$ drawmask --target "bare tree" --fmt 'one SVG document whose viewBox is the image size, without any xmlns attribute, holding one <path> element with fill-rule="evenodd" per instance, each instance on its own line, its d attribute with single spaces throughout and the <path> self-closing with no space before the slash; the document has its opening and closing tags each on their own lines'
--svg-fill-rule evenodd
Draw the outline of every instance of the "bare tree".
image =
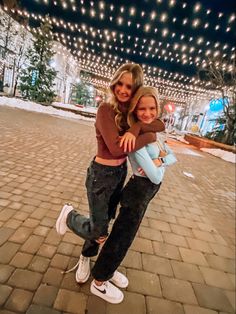
<svg viewBox="0 0 236 314">
<path fill-rule="evenodd" d="M 221 94 L 223 105 L 223 116 L 222 118 L 225 122 L 225 128 L 223 132 L 222 142 L 232 145 L 235 143 L 236 137 L 236 73 L 235 54 L 234 57 L 226 62 L 221 58 L 213 59 L 209 59 L 205 67 L 202 67 L 199 71 L 199 75 L 200 79 L 206 81 L 210 82 L 210 87 L 220 92 Z"/>
<path fill-rule="evenodd" d="M 0 26 L 1 30 L 0 35 L 0 44 L 2 52 L 1 55 L 3 62 L 3 63 L 0 74 L 0 82 L 2 82 L 0 88 L 3 89 L 3 85 L 5 72 L 6 68 L 6 64 L 9 60 L 9 55 L 12 54 L 12 42 L 13 38 L 16 34 L 16 30 L 14 29 L 13 31 L 13 27 L 15 23 L 13 19 L 8 15 L 0 9 Z"/>
<path fill-rule="evenodd" d="M 3 61 L 2 66 L 0 73 L 0 82 L 2 82 L 2 89 L 3 85 L 6 69 L 12 69 L 12 76 L 11 83 L 9 83 L 11 91 L 11 94 L 15 95 L 18 80 L 18 76 L 23 64 L 25 63 L 26 56 L 25 53 L 31 43 L 31 38 L 32 36 L 28 30 L 23 26 L 16 21 L 9 15 L 0 8 L 0 44 L 1 56 Z"/>
<path fill-rule="evenodd" d="M 13 70 L 12 83 L 12 95 L 15 96 L 19 78 L 21 70 L 26 63 L 27 56 L 26 53 L 28 48 L 32 45 L 32 41 L 30 32 L 25 29 L 24 26 L 20 26 L 20 29 L 18 33 L 18 53 L 15 55 L 14 60 Z"/>
</svg>

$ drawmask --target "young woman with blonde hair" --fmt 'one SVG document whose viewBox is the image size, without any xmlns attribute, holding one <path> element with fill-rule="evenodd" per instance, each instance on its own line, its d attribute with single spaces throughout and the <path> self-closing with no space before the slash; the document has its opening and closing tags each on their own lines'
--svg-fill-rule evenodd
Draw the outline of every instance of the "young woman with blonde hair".
<svg viewBox="0 0 236 314">
<path fill-rule="evenodd" d="M 111 279 L 113 275 L 125 256 L 137 232 L 148 205 L 159 190 L 164 174 L 166 166 L 175 163 L 176 159 L 173 153 L 168 146 L 157 139 L 157 141 L 129 154 L 129 160 L 132 166 L 133 174 L 123 189 L 121 197 L 119 213 L 113 225 L 110 235 L 102 248 L 97 260 L 92 270 L 92 276 L 102 283 L 102 289 L 106 285 L 107 281 Z M 132 99 L 128 115 L 128 123 L 131 128 L 138 121 L 150 126 L 160 114 L 158 96 L 158 92 L 156 88 L 152 87 L 140 87 Z M 103 298 L 102 293 L 96 293 L 99 297 Z"/>
<path fill-rule="evenodd" d="M 86 282 L 90 274 L 90 257 L 98 255 L 99 243 L 104 241 L 108 234 L 108 225 L 110 220 L 115 216 L 116 208 L 120 200 L 121 193 L 127 173 L 127 165 L 126 161 L 128 152 L 137 150 L 149 143 L 154 142 L 156 137 L 155 132 L 164 130 L 164 123 L 157 119 L 150 125 L 141 122 L 134 123 L 131 128 L 127 123 L 127 114 L 132 96 L 143 83 L 143 73 L 141 67 L 137 64 L 128 63 L 121 66 L 116 72 L 110 84 L 111 100 L 109 103 L 102 103 L 98 108 L 95 125 L 97 144 L 97 153 L 90 165 L 87 171 L 86 186 L 89 205 L 90 217 L 88 218 L 80 214 L 70 205 L 65 205 L 62 209 L 56 223 L 57 232 L 62 235 L 69 229 L 85 240 L 76 273 L 76 281 L 80 283 Z M 111 283 L 107 282 L 106 289 L 106 293 L 101 293 L 107 301 L 114 303 L 120 302 L 123 297 L 123 293 Z M 110 280 L 122 288 L 128 284 L 127 278 L 119 272 L 115 272 Z M 91 287 L 91 291 L 95 294 L 100 283 L 95 280 Z"/>
</svg>

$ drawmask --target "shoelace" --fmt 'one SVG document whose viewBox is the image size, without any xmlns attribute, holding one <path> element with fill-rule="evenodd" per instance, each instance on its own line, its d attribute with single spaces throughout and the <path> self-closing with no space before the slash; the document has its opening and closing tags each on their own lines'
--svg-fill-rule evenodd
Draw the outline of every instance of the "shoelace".
<svg viewBox="0 0 236 314">
<path fill-rule="evenodd" d="M 80 263 L 80 261 L 82 265 L 85 261 L 85 258 L 82 256 L 81 256 L 77 263 L 71 268 L 66 271 L 63 271 L 60 273 L 64 274 L 69 273 L 73 271 L 77 268 Z"/>
<path fill-rule="evenodd" d="M 71 272 L 77 268 L 80 262 L 80 260 L 78 260 L 78 262 L 71 268 L 66 271 L 63 271 L 60 273 L 65 274 L 70 273 Z"/>
</svg>

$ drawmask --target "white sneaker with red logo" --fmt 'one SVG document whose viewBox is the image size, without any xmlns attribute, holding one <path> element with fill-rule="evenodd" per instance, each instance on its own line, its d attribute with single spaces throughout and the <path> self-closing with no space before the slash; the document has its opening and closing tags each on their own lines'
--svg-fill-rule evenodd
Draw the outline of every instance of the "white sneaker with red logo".
<svg viewBox="0 0 236 314">
<path fill-rule="evenodd" d="M 110 282 L 108 281 L 103 282 L 101 286 L 96 285 L 95 281 L 94 280 L 91 282 L 90 289 L 91 293 L 101 298 L 110 303 L 117 304 L 122 302 L 124 297 L 124 295 L 121 290 L 120 290 Z"/>
</svg>

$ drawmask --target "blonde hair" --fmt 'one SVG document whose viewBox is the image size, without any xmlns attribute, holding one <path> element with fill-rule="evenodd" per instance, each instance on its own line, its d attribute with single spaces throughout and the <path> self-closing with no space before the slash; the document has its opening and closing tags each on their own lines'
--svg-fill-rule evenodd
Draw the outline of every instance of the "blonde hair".
<svg viewBox="0 0 236 314">
<path fill-rule="evenodd" d="M 130 106 L 128 111 L 127 120 L 129 126 L 131 126 L 135 123 L 137 122 L 137 118 L 135 114 L 135 110 L 141 98 L 145 96 L 149 96 L 154 97 L 154 98 L 156 102 L 157 113 L 157 117 L 161 116 L 160 115 L 159 95 L 158 92 L 157 88 L 156 88 L 149 86 L 141 86 L 137 91 L 133 97 L 131 101 Z"/>
<path fill-rule="evenodd" d="M 115 73 L 110 83 L 109 88 L 110 93 L 109 102 L 113 108 L 116 114 L 115 118 L 115 122 L 119 130 L 122 131 L 123 129 L 122 125 L 125 123 L 126 125 L 126 121 L 124 121 L 122 112 L 120 111 L 118 106 L 119 104 L 115 96 L 114 91 L 115 86 L 118 82 L 123 74 L 127 73 L 131 73 L 133 82 L 132 87 L 132 93 L 131 97 L 136 92 L 139 87 L 143 85 L 143 73 L 142 69 L 139 64 L 131 63 L 126 63 L 122 65 L 121 65 Z M 126 120 L 126 116 L 125 119 Z"/>
</svg>

